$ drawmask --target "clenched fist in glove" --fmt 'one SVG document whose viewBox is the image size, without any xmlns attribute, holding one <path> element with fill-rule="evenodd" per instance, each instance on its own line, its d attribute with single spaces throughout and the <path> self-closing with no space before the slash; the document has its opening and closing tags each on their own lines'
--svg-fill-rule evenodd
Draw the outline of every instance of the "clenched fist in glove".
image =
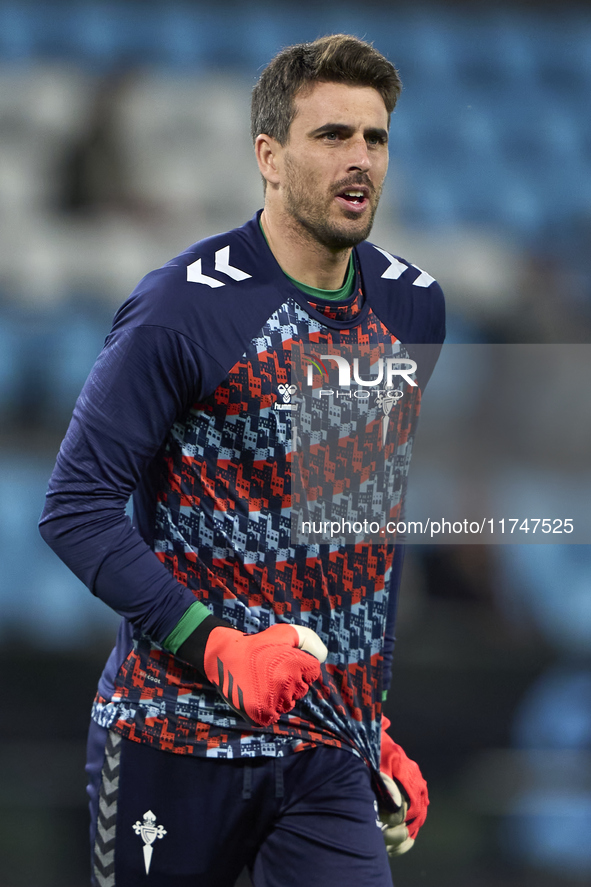
<svg viewBox="0 0 591 887">
<path fill-rule="evenodd" d="M 396 744 L 386 732 L 391 722 L 384 716 L 382 722 L 380 767 L 380 774 L 398 810 L 394 813 L 379 811 L 384 836 L 389 856 L 401 855 L 409 850 L 413 845 L 419 830 L 425 821 L 427 815 L 428 797 L 427 785 L 417 764 L 409 759 L 401 747 Z"/>
<path fill-rule="evenodd" d="M 268 726 L 278 721 L 281 714 L 291 711 L 297 701 L 307 693 L 310 685 L 320 677 L 320 663 L 325 661 L 328 652 L 324 644 L 314 631 L 306 627 L 284 623 L 276 624 L 256 634 L 244 634 L 212 616 L 202 624 L 208 635 L 203 639 L 203 630 L 198 628 L 194 635 L 201 635 L 200 649 L 195 657 L 195 642 L 198 638 L 191 637 L 178 651 L 178 655 L 196 664 L 228 704 L 247 720 L 261 726 Z"/>
</svg>

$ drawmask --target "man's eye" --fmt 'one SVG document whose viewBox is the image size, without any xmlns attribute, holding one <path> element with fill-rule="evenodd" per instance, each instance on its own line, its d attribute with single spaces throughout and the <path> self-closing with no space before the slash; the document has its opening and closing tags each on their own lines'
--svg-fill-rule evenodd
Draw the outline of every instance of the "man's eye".
<svg viewBox="0 0 591 887">
<path fill-rule="evenodd" d="M 336 132 L 332 131 L 330 132 L 325 133 L 325 138 L 326 138 L 330 140 L 335 141 L 338 139 L 338 135 Z"/>
</svg>

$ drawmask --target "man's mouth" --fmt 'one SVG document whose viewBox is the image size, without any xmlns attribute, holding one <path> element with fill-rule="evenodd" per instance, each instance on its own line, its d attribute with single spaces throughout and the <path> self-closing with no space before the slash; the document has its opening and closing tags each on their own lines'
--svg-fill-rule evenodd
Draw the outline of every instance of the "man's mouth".
<svg viewBox="0 0 591 887">
<path fill-rule="evenodd" d="M 352 187 L 343 190 L 336 195 L 336 199 L 350 210 L 357 212 L 363 211 L 367 206 L 369 202 L 367 189 L 364 189 Z"/>
</svg>

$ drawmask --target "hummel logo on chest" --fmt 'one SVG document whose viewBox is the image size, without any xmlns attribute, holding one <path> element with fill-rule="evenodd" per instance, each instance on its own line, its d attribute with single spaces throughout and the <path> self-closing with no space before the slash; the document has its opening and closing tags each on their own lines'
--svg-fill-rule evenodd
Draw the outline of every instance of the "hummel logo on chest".
<svg viewBox="0 0 591 887">
<path fill-rule="evenodd" d="M 277 386 L 283 402 L 276 401 L 273 409 L 280 410 L 294 411 L 298 409 L 298 404 L 291 401 L 291 399 L 298 389 L 296 385 L 290 385 L 280 384 Z"/>
</svg>

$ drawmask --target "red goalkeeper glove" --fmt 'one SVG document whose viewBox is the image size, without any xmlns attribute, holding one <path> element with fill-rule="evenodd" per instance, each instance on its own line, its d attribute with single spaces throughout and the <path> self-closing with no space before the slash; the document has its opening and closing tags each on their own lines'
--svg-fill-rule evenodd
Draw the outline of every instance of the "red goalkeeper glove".
<svg viewBox="0 0 591 887">
<path fill-rule="evenodd" d="M 328 652 L 324 644 L 314 631 L 306 627 L 283 623 L 276 624 L 256 634 L 245 634 L 212 617 L 202 623 L 204 629 L 209 629 L 204 644 L 201 625 L 193 635 L 201 636 L 201 653 L 196 664 L 228 704 L 246 720 L 261 726 L 268 726 L 278 721 L 281 714 L 291 711 L 297 701 L 307 693 L 310 685 L 320 677 L 320 663 L 325 660 Z M 190 637 L 177 654 L 191 662 L 196 660 L 188 646 L 193 641 Z"/>
<path fill-rule="evenodd" d="M 383 832 L 389 855 L 394 856 L 407 852 L 413 845 L 420 828 L 424 823 L 427 815 L 427 807 L 429 803 L 427 785 L 417 764 L 409 759 L 401 747 L 395 743 L 386 731 L 390 724 L 389 718 L 383 717 L 382 722 L 380 768 L 382 778 L 398 810 L 394 813 L 380 811 Z"/>
</svg>

